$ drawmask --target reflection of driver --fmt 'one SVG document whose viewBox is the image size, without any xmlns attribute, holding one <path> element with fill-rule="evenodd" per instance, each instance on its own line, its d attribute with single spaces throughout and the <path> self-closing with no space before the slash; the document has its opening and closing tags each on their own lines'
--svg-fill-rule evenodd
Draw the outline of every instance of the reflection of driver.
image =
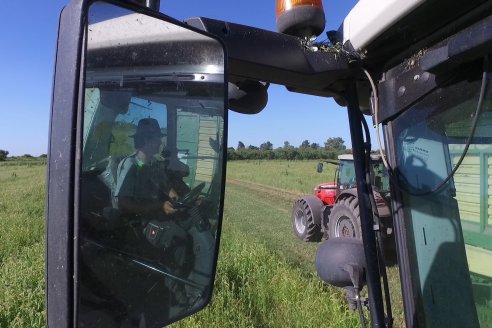
<svg viewBox="0 0 492 328">
<path fill-rule="evenodd" d="M 146 118 L 139 121 L 135 134 L 133 135 L 136 152 L 129 156 L 121 160 L 118 166 L 115 193 L 114 192 L 116 206 L 125 213 L 129 213 L 135 215 L 152 216 L 157 218 L 174 214 L 176 210 L 171 204 L 170 199 L 178 196 L 178 193 L 171 187 L 169 179 L 163 171 L 158 169 L 154 155 L 158 154 L 161 144 L 161 139 L 163 135 L 156 119 Z"/>
<path fill-rule="evenodd" d="M 116 185 L 114 193 L 114 204 L 124 215 L 140 219 L 144 228 L 142 232 L 147 242 L 156 247 L 157 252 L 147 248 L 145 256 L 157 256 L 158 261 L 176 274 L 181 274 L 186 270 L 189 248 L 189 237 L 181 225 L 170 218 L 183 216 L 172 204 L 173 199 L 181 197 L 189 191 L 188 186 L 181 179 L 189 173 L 189 167 L 171 156 L 162 161 L 156 159 L 154 155 L 158 154 L 162 143 L 161 139 L 163 135 L 157 120 L 150 118 L 140 119 L 133 138 L 136 151 L 120 161 L 117 171 Z M 184 296 L 184 287 L 179 286 L 173 280 L 167 280 L 164 285 L 174 293 L 173 303 L 185 303 L 189 300 Z"/>
</svg>

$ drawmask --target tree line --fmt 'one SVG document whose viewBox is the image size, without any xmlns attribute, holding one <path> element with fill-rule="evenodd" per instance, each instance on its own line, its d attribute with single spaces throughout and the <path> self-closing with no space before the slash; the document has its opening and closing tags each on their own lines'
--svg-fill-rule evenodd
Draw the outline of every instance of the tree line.
<svg viewBox="0 0 492 328">
<path fill-rule="evenodd" d="M 25 154 L 21 156 L 7 156 L 9 155 L 9 151 L 1 149 L 0 150 L 0 161 L 6 161 L 8 157 L 8 159 L 20 159 L 27 160 L 36 158 L 36 157 L 29 154 Z M 38 157 L 39 158 L 47 158 L 47 154 L 43 154 Z"/>
<path fill-rule="evenodd" d="M 227 160 L 250 160 L 267 159 L 298 160 L 321 159 L 336 159 L 339 154 L 345 153 L 349 152 L 345 145 L 345 141 L 339 137 L 329 138 L 325 141 L 323 146 L 317 143 L 312 143 L 305 139 L 298 147 L 293 146 L 286 140 L 283 146 L 275 148 L 271 142 L 267 141 L 258 146 L 251 145 L 247 146 L 240 140 L 236 148 L 229 147 L 227 153 Z M 0 150 L 0 161 L 5 161 L 10 153 L 6 150 Z M 17 158 L 22 159 L 30 159 L 34 157 L 28 154 L 18 157 L 9 157 L 13 159 Z M 42 154 L 38 158 L 46 158 L 47 154 Z"/>
<path fill-rule="evenodd" d="M 348 152 L 343 139 L 339 137 L 329 138 L 325 141 L 323 146 L 317 143 L 312 143 L 307 140 L 303 141 L 300 146 L 296 147 L 291 145 L 288 141 L 285 141 L 283 147 L 274 148 L 272 143 L 269 141 L 264 142 L 259 146 L 250 145 L 246 147 L 243 142 L 239 141 L 236 148 L 229 147 L 227 152 L 228 160 L 249 160 L 268 159 L 297 160 L 320 159 L 336 159 L 339 154 Z"/>
</svg>

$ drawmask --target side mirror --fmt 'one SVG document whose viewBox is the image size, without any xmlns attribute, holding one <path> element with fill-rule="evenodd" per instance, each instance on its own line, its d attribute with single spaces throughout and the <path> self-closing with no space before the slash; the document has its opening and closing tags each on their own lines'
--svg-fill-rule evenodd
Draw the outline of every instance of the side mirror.
<svg viewBox="0 0 492 328">
<path fill-rule="evenodd" d="M 267 91 L 269 85 L 261 82 L 249 80 L 244 81 L 238 81 L 235 83 L 229 82 L 229 86 L 228 90 L 229 94 L 229 108 L 234 111 L 244 114 L 256 114 L 262 111 L 268 103 L 268 95 Z"/>
<path fill-rule="evenodd" d="M 156 12 L 125 4 L 117 5 L 100 1 L 73 0 L 61 13 L 51 118 L 49 166 L 48 171 L 46 281 L 48 327 L 91 326 L 117 327 L 126 326 L 151 327 L 163 326 L 190 315 L 205 307 L 211 299 L 217 260 L 223 203 L 226 149 L 225 130 L 227 126 L 227 88 L 224 46 L 213 37 Z M 177 149 L 172 158 L 162 157 L 163 149 Z M 202 140 L 214 140 L 213 145 Z"/>
<path fill-rule="evenodd" d="M 324 281 L 336 287 L 344 288 L 350 307 L 355 310 L 355 303 L 358 299 L 358 295 L 366 283 L 365 270 L 366 272 L 366 264 L 364 250 L 362 241 L 354 238 L 331 238 L 320 244 L 316 254 L 315 264 L 319 277 Z"/>
</svg>

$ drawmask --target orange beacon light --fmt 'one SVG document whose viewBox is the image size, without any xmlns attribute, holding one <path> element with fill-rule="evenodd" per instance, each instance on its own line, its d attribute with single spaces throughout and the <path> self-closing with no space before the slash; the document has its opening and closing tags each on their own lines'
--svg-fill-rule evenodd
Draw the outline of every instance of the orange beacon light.
<svg viewBox="0 0 492 328">
<path fill-rule="evenodd" d="M 322 33 L 325 27 L 325 17 L 322 2 L 322 0 L 276 0 L 276 23 L 278 32 L 304 38 L 310 38 L 313 36 L 317 36 Z"/>
</svg>

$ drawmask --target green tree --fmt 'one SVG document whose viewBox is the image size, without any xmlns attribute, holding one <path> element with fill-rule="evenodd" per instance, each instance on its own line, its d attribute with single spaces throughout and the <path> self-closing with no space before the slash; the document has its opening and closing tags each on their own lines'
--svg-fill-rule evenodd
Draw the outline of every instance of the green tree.
<svg viewBox="0 0 492 328">
<path fill-rule="evenodd" d="M 260 146 L 260 150 L 264 151 L 269 150 L 273 150 L 273 144 L 269 141 L 266 142 L 261 144 Z"/>
<path fill-rule="evenodd" d="M 340 137 L 336 137 L 332 138 L 328 138 L 326 142 L 325 143 L 325 149 L 328 150 L 333 150 L 338 151 L 347 149 L 346 148 L 346 146 L 344 144 L 344 140 Z"/>
<path fill-rule="evenodd" d="M 304 140 L 301 144 L 300 148 L 309 148 L 310 146 L 310 142 L 308 140 Z"/>
<path fill-rule="evenodd" d="M 237 160 L 238 158 L 238 156 L 234 148 L 232 147 L 228 147 L 227 152 L 227 160 Z"/>
<path fill-rule="evenodd" d="M 6 160 L 9 153 L 8 151 L 4 150 L 0 150 L 0 161 L 4 161 Z"/>
<path fill-rule="evenodd" d="M 245 146 L 243 142 L 241 141 L 239 141 L 237 146 L 237 150 L 244 149 L 245 149 Z"/>
</svg>

